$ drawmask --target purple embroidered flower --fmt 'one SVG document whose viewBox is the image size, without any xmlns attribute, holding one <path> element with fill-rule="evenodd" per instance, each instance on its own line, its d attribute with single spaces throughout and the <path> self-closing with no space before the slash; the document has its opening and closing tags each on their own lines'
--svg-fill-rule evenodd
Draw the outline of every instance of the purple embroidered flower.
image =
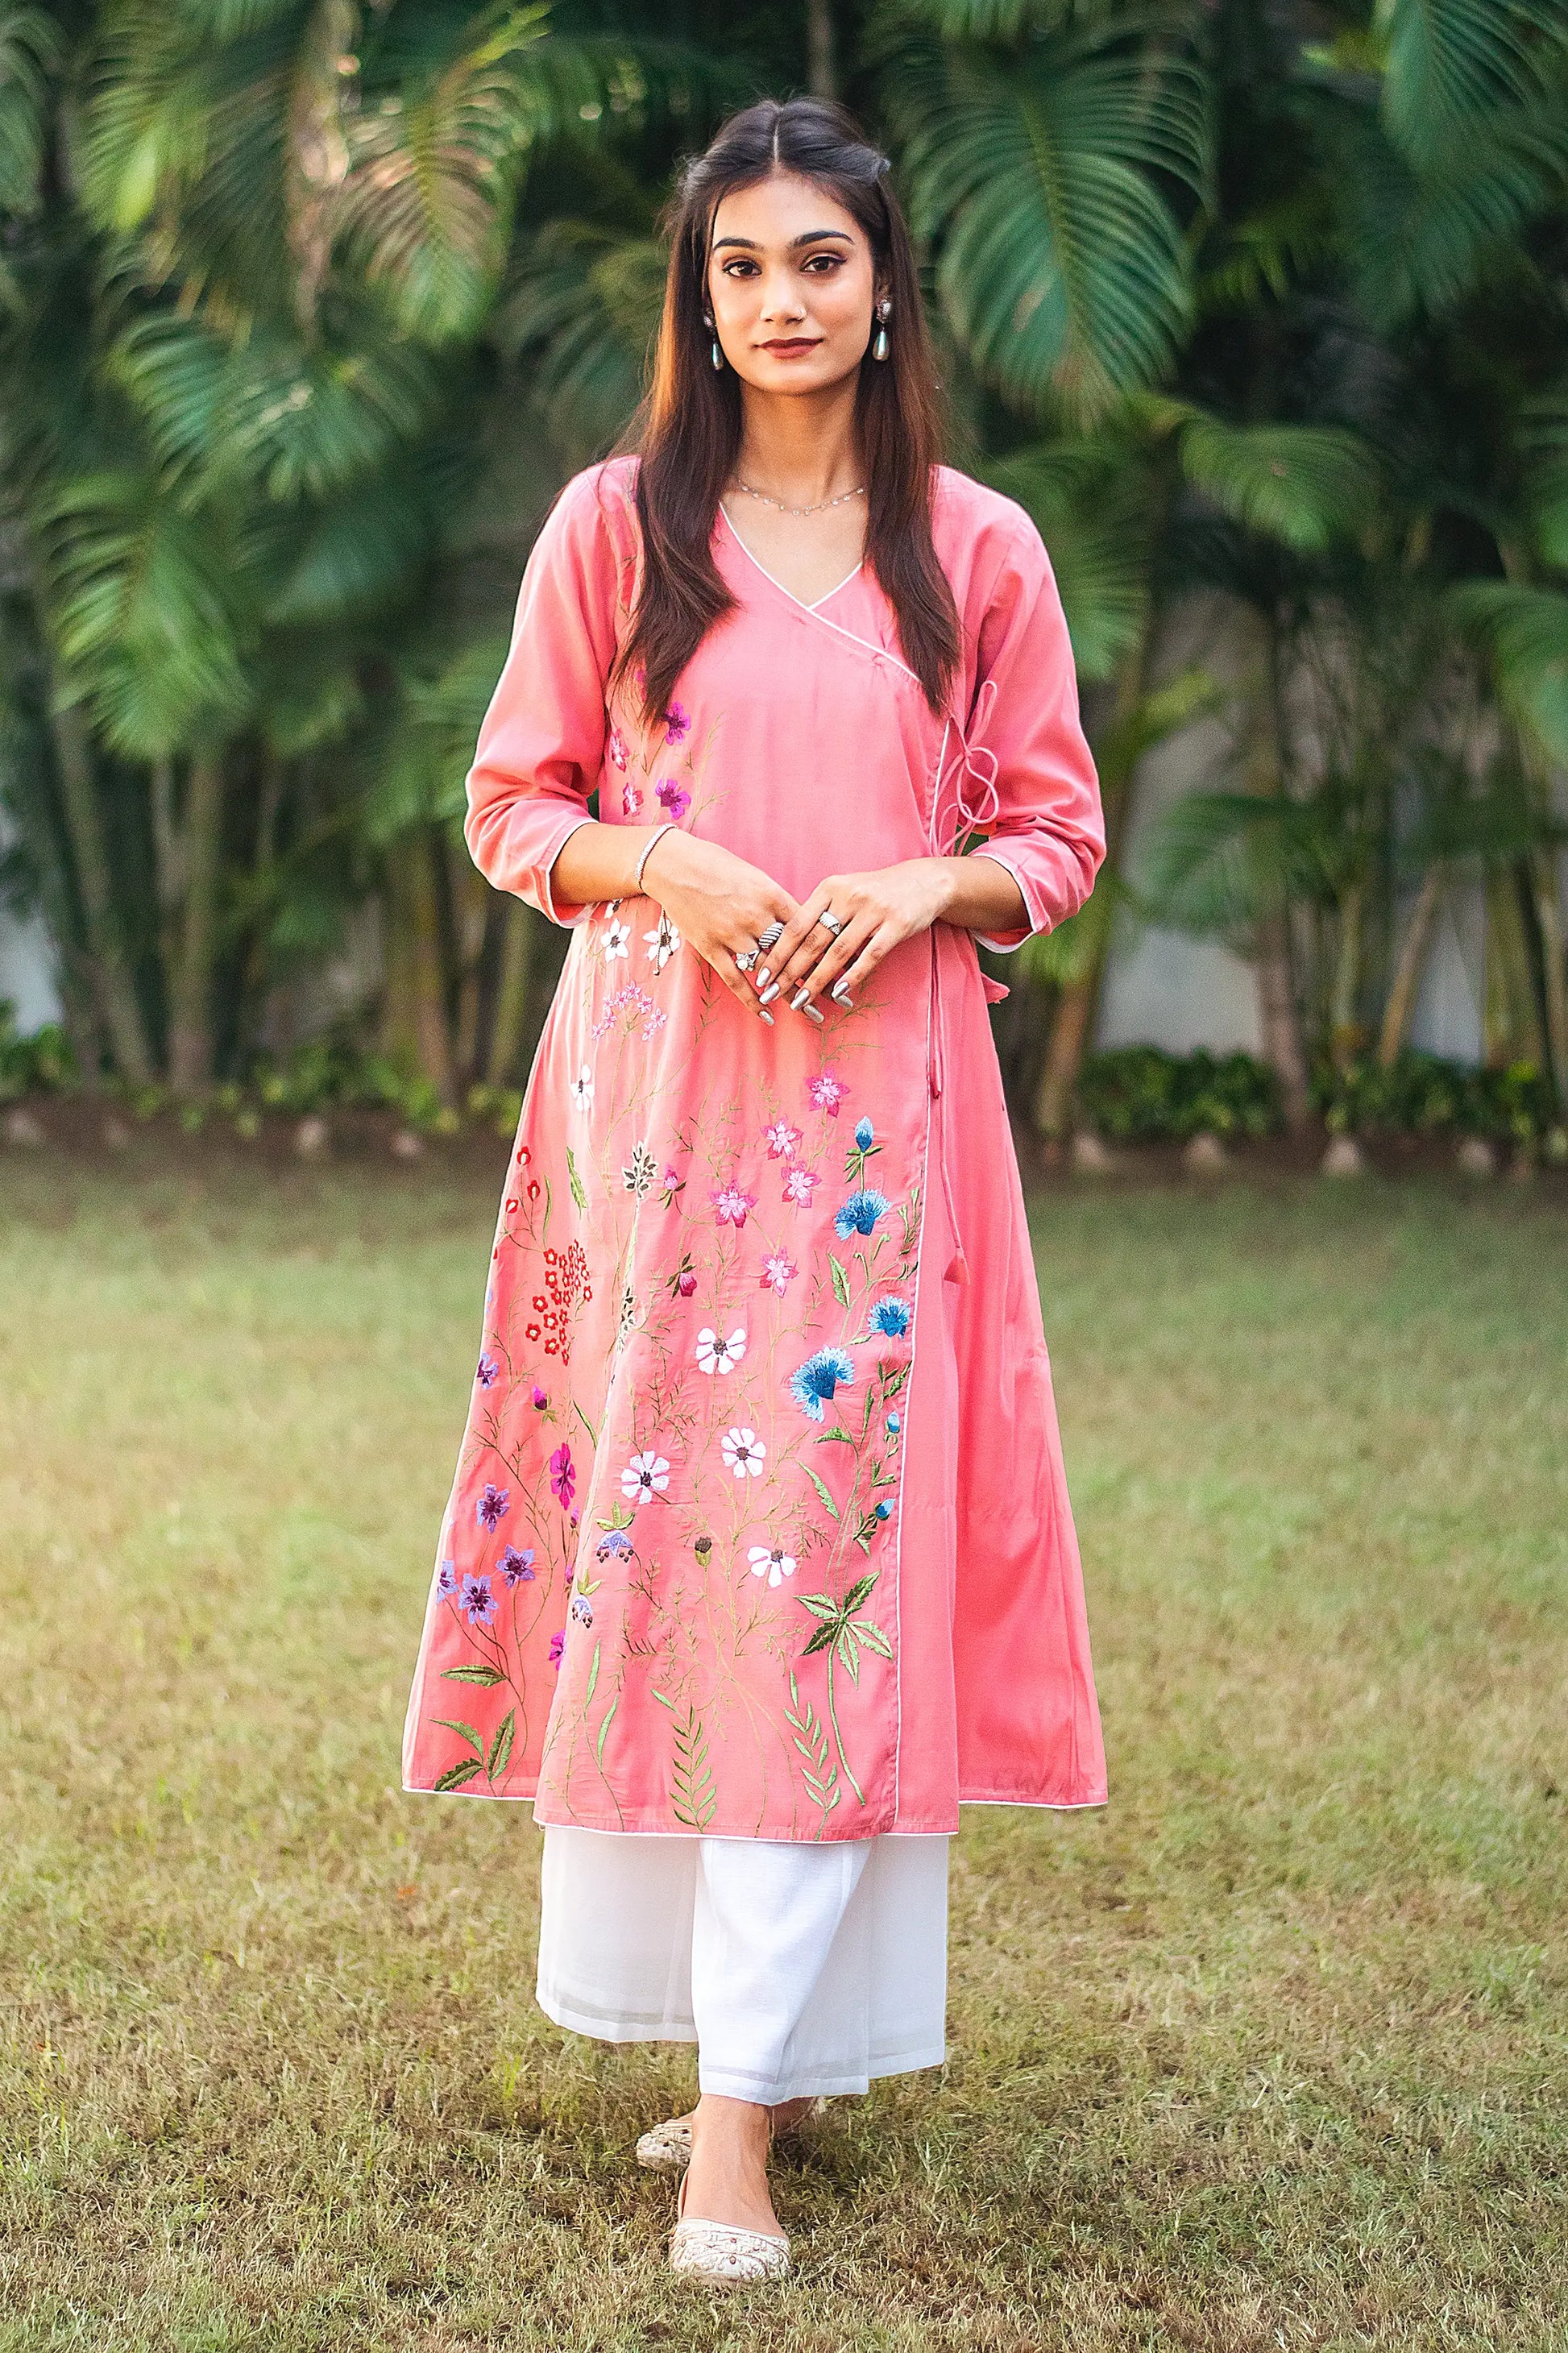
<svg viewBox="0 0 1568 2353">
<path fill-rule="evenodd" d="M 564 1441 L 549 1456 L 548 1465 L 552 1492 L 563 1508 L 569 1507 L 575 1490 L 575 1472 L 569 1444 Z"/>
<path fill-rule="evenodd" d="M 565 1630 L 562 1629 L 554 1632 L 551 1639 L 548 1654 L 549 1663 L 558 1671 L 562 1662 L 565 1643 Z"/>
<path fill-rule="evenodd" d="M 666 724 L 666 744 L 676 745 L 682 742 L 690 730 L 691 721 L 681 703 L 673 702 L 664 713 Z"/>
<path fill-rule="evenodd" d="M 535 1409 L 543 1410 L 548 1405 L 548 1394 L 537 1382 L 532 1388 L 531 1401 Z"/>
<path fill-rule="evenodd" d="M 479 1360 L 476 1372 L 477 1380 L 481 1387 L 487 1389 L 494 1384 L 499 1376 L 500 1367 L 494 1358 L 487 1353 L 481 1355 Z"/>
<path fill-rule="evenodd" d="M 835 1230 L 842 1240 L 855 1233 L 868 1237 L 873 1232 L 879 1220 L 892 1206 L 886 1196 L 872 1190 L 860 1190 L 849 1196 L 834 1216 Z"/>
<path fill-rule="evenodd" d="M 595 1557 L 601 1561 L 613 1557 L 629 1556 L 632 1551 L 631 1541 L 624 1529 L 613 1529 L 605 1535 L 595 1549 Z"/>
<path fill-rule="evenodd" d="M 591 1628 L 594 1622 L 594 1613 L 591 1602 L 585 1595 L 576 1594 L 572 1598 L 569 1615 L 585 1628 Z"/>
<path fill-rule="evenodd" d="M 841 1348 L 826 1347 L 813 1354 L 791 1377 L 789 1386 L 799 1407 L 816 1422 L 824 1419 L 824 1401 L 833 1399 L 837 1386 L 850 1384 L 855 1377 L 852 1358 Z"/>
<path fill-rule="evenodd" d="M 453 1599 L 458 1591 L 458 1579 L 454 1561 L 448 1557 L 439 1563 L 437 1579 L 437 1590 L 438 1597 L 444 1599 Z"/>
<path fill-rule="evenodd" d="M 493 1533 L 510 1508 L 510 1490 L 488 1482 L 476 1503 L 476 1520 L 478 1525 L 489 1533 Z"/>
<path fill-rule="evenodd" d="M 732 1185 L 710 1190 L 710 1198 L 714 1204 L 717 1222 L 730 1223 L 739 1229 L 745 1224 L 748 1212 L 756 1206 L 756 1198 Z"/>
<path fill-rule="evenodd" d="M 494 1621 L 499 1606 L 494 1596 L 490 1577 L 487 1575 L 466 1573 L 462 1578 L 460 1608 L 471 1623 L 488 1628 Z"/>
<path fill-rule="evenodd" d="M 690 797 L 674 779 L 665 779 L 658 785 L 655 797 L 670 819 L 679 820 L 690 805 Z"/>
<path fill-rule="evenodd" d="M 533 1581 L 535 1553 L 532 1547 L 521 1550 L 508 1544 L 500 1561 L 500 1570 L 509 1589 L 513 1589 L 520 1582 Z"/>
<path fill-rule="evenodd" d="M 900 1336 L 908 1331 L 910 1320 L 909 1303 L 900 1298 L 889 1297 L 879 1301 L 872 1309 L 869 1320 L 870 1329 L 885 1336 Z"/>
<path fill-rule="evenodd" d="M 847 1086 L 831 1071 L 822 1071 L 808 1081 L 807 1089 L 809 1099 L 815 1107 L 825 1112 L 827 1115 L 837 1117 L 840 1104 L 847 1097 Z"/>
</svg>

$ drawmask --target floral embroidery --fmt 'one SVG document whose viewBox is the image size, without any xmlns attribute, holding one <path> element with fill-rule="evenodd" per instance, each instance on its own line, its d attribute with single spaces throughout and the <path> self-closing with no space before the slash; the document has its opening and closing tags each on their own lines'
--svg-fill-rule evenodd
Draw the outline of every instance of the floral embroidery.
<svg viewBox="0 0 1568 2353">
<path fill-rule="evenodd" d="M 438 1598 L 444 1600 L 453 1599 L 458 1590 L 458 1582 L 454 1561 L 449 1558 L 444 1558 L 439 1562 L 436 1584 L 436 1590 Z"/>
<path fill-rule="evenodd" d="M 792 1166 L 785 1173 L 783 1187 L 783 1198 L 786 1203 L 798 1207 L 809 1207 L 814 1190 L 821 1180 L 817 1174 L 801 1166 Z"/>
<path fill-rule="evenodd" d="M 798 1268 L 786 1250 L 779 1247 L 763 1259 L 759 1288 L 771 1288 L 780 1298 L 785 1294 L 789 1282 L 798 1273 Z"/>
<path fill-rule="evenodd" d="M 625 1187 L 640 1199 L 650 1188 L 657 1166 L 656 1157 L 646 1142 L 639 1141 L 634 1147 L 632 1154 L 622 1172 Z"/>
<path fill-rule="evenodd" d="M 690 729 L 691 723 L 689 715 L 679 702 L 674 702 L 663 714 L 666 723 L 666 744 L 677 745 L 683 742 Z"/>
<path fill-rule="evenodd" d="M 835 1214 L 835 1229 L 841 1239 L 847 1239 L 852 1234 L 870 1236 L 879 1219 L 887 1213 L 891 1205 L 887 1197 L 874 1190 L 862 1190 L 851 1195 Z"/>
<path fill-rule="evenodd" d="M 761 1475 L 767 1450 L 763 1440 L 749 1427 L 731 1427 L 722 1437 L 721 1449 L 722 1457 L 737 1479 Z"/>
<path fill-rule="evenodd" d="M 569 1609 L 569 1617 L 590 1629 L 594 1622 L 594 1613 L 591 1601 L 587 1596 L 579 1592 L 573 1596 Z"/>
<path fill-rule="evenodd" d="M 575 1490 L 575 1472 L 569 1444 L 563 1441 L 550 1456 L 548 1465 L 552 1492 L 563 1508 L 569 1506 Z"/>
<path fill-rule="evenodd" d="M 487 1576 L 469 1574 L 463 1575 L 459 1607 L 470 1624 L 489 1628 L 498 1613 L 499 1604 L 493 1594 L 490 1578 Z"/>
<path fill-rule="evenodd" d="M 910 1310 L 908 1303 L 899 1298 L 889 1297 L 878 1301 L 870 1313 L 869 1326 L 871 1331 L 887 1335 L 901 1335 L 908 1332 L 910 1323 Z"/>
<path fill-rule="evenodd" d="M 847 1178 L 854 1185 L 863 1184 L 867 1161 L 880 1152 L 881 1146 L 874 1142 L 874 1129 L 870 1119 L 862 1117 L 855 1128 L 853 1146 L 846 1153 L 845 1171 Z"/>
<path fill-rule="evenodd" d="M 535 1553 L 534 1547 L 520 1549 L 509 1544 L 505 1548 L 500 1565 L 500 1573 L 509 1591 L 520 1583 L 533 1581 Z"/>
<path fill-rule="evenodd" d="M 640 1024 L 640 1033 L 645 1042 L 651 1040 L 667 1024 L 668 1016 L 638 985 L 628 983 L 613 995 L 590 1033 L 595 1040 L 602 1037 L 617 1018 L 624 1018 L 627 1036 L 634 1025 Z"/>
<path fill-rule="evenodd" d="M 648 960 L 653 963 L 656 973 L 661 973 L 665 965 L 679 950 L 681 944 L 681 935 L 666 913 L 661 913 L 657 927 L 642 934 L 647 948 Z"/>
<path fill-rule="evenodd" d="M 747 1336 L 744 1328 L 735 1330 L 723 1338 L 711 1327 L 705 1326 L 697 1334 L 696 1358 L 700 1369 L 708 1374 L 726 1374 L 733 1370 L 744 1353 Z"/>
<path fill-rule="evenodd" d="M 595 1079 L 591 1066 L 584 1062 L 576 1077 L 571 1081 L 569 1089 L 574 1107 L 581 1112 L 586 1113 L 592 1106 L 595 1091 Z"/>
<path fill-rule="evenodd" d="M 770 1587 L 776 1588 L 785 1577 L 794 1576 L 797 1561 L 776 1546 L 758 1546 L 750 1547 L 748 1558 L 752 1574 L 759 1577 L 765 1577 Z"/>
<path fill-rule="evenodd" d="M 627 766 L 628 758 L 626 746 L 618 728 L 612 726 L 608 733 L 606 747 L 608 756 L 613 765 L 620 771 L 625 772 Z"/>
<path fill-rule="evenodd" d="M 631 926 L 629 923 L 616 920 L 606 923 L 602 944 L 603 953 L 606 961 L 629 958 L 629 944 L 631 936 Z"/>
<path fill-rule="evenodd" d="M 547 1246 L 542 1252 L 546 1291 L 533 1295 L 532 1305 L 537 1319 L 524 1327 L 528 1340 L 542 1341 L 546 1355 L 560 1354 L 564 1366 L 571 1361 L 571 1324 L 577 1311 L 593 1300 L 586 1255 L 581 1244 L 574 1240 L 563 1253 Z"/>
<path fill-rule="evenodd" d="M 510 1491 L 487 1482 L 476 1503 L 476 1519 L 478 1525 L 492 1534 L 510 1507 Z"/>
<path fill-rule="evenodd" d="M 665 779 L 657 786 L 655 797 L 670 819 L 679 820 L 690 806 L 690 796 L 674 779 Z"/>
<path fill-rule="evenodd" d="M 565 1641 L 565 1632 L 563 1629 L 556 1631 L 552 1635 L 548 1653 L 548 1659 L 550 1665 L 559 1671 L 563 1656 Z"/>
<path fill-rule="evenodd" d="M 756 1207 L 756 1197 L 742 1191 L 732 1184 L 710 1191 L 710 1198 L 714 1204 L 716 1218 L 720 1223 L 729 1223 L 737 1228 L 743 1227 L 749 1211 Z"/>
<path fill-rule="evenodd" d="M 844 1349 L 830 1347 L 816 1351 L 790 1376 L 789 1387 L 798 1405 L 813 1420 L 820 1422 L 824 1418 L 824 1401 L 833 1399 L 838 1386 L 851 1384 L 856 1377 L 853 1360 Z"/>
<path fill-rule="evenodd" d="M 802 1131 L 791 1124 L 787 1120 L 781 1118 L 768 1126 L 764 1132 L 770 1157 L 792 1159 L 803 1139 Z"/>
<path fill-rule="evenodd" d="M 668 1488 L 670 1465 L 667 1459 L 650 1450 L 634 1456 L 621 1472 L 622 1494 L 636 1506 L 657 1493 L 662 1493 Z"/>
<path fill-rule="evenodd" d="M 636 815 L 642 806 L 642 794 L 637 785 L 628 777 L 623 784 L 621 797 L 622 814 L 628 817 Z"/>
<path fill-rule="evenodd" d="M 476 1378 L 479 1386 L 487 1389 L 493 1386 L 499 1376 L 500 1367 L 496 1360 L 488 1354 L 480 1354 L 476 1370 Z"/>
<path fill-rule="evenodd" d="M 848 1089 L 833 1072 L 825 1071 L 816 1074 L 807 1082 L 807 1092 L 814 1106 L 834 1117 L 837 1116 L 839 1106 L 847 1096 Z"/>
</svg>

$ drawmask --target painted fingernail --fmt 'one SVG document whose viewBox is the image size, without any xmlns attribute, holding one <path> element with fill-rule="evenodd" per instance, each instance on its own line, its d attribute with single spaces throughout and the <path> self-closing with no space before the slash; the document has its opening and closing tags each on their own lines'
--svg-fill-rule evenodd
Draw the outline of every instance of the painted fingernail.
<svg viewBox="0 0 1568 2353">
<path fill-rule="evenodd" d="M 766 983 L 770 977 L 770 967 L 764 965 L 760 967 L 756 976 L 759 987 Z"/>
<path fill-rule="evenodd" d="M 806 1005 L 809 996 L 808 987 L 803 986 L 791 1000 L 791 1009 L 800 1010 Z"/>
<path fill-rule="evenodd" d="M 759 1008 L 760 1018 L 769 1026 L 774 1026 L 774 1017 L 771 1014 Z"/>
<path fill-rule="evenodd" d="M 842 976 L 833 983 L 829 994 L 840 1002 L 847 1002 L 847 987 Z"/>
<path fill-rule="evenodd" d="M 808 1004 L 802 1008 L 806 1017 L 821 1026 L 825 1024 L 825 1017 L 821 1010 L 814 1005 Z"/>
<path fill-rule="evenodd" d="M 853 1009 L 853 1001 L 847 992 L 836 991 L 832 993 L 837 1003 L 844 1009 Z"/>
<path fill-rule="evenodd" d="M 763 991 L 760 1002 L 764 1005 L 770 1002 L 779 995 L 782 984 L 773 983 Z"/>
</svg>

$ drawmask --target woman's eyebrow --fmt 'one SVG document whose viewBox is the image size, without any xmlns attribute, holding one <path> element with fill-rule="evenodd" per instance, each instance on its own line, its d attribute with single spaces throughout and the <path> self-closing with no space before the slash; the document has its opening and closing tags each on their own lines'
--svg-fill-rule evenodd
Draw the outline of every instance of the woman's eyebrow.
<svg viewBox="0 0 1568 2353">
<path fill-rule="evenodd" d="M 851 242 L 850 233 L 826 228 L 796 235 L 790 242 L 790 250 L 831 238 L 837 238 L 846 242 Z M 740 247 L 753 250 L 760 249 L 757 240 L 736 236 L 715 239 L 713 251 L 727 247 Z"/>
</svg>

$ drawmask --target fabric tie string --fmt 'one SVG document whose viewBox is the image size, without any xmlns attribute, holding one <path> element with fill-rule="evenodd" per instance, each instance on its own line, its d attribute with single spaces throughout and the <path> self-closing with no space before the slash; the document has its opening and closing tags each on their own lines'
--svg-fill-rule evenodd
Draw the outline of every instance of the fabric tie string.
<svg viewBox="0 0 1568 2353">
<path fill-rule="evenodd" d="M 999 759 L 994 752 L 976 740 L 983 734 L 998 693 L 994 680 L 987 678 L 978 691 L 967 733 L 955 718 L 949 721 L 949 733 L 957 735 L 959 758 L 950 771 L 945 734 L 940 760 L 931 815 L 931 841 L 933 855 L 945 855 L 941 806 L 950 772 L 954 779 L 955 842 L 968 832 L 991 827 L 1001 812 L 998 788 Z M 980 788 L 973 800 L 966 788 L 970 779 Z"/>
</svg>

